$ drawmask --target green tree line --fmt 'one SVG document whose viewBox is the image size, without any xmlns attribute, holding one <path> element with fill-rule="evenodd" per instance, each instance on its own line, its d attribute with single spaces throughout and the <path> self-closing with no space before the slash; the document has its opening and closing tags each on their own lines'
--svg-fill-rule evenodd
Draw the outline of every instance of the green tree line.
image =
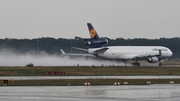
<svg viewBox="0 0 180 101">
<path fill-rule="evenodd" d="M 46 52 L 50 54 L 60 54 L 60 49 L 62 49 L 66 52 L 71 52 L 78 53 L 83 51 L 74 50 L 74 48 L 72 51 L 71 47 L 77 47 L 84 48 L 88 48 L 84 43 L 84 42 L 83 38 L 77 37 L 75 39 L 71 39 L 59 38 L 58 39 L 47 37 L 46 38 L 42 37 L 44 38 L 28 39 L 9 39 L 11 38 L 0 39 L 0 49 L 8 49 L 12 50 L 16 52 L 23 52 L 23 53 L 32 51 L 36 52 L 40 52 L 42 51 Z M 180 38 L 178 37 L 174 37 L 176 38 L 169 38 L 151 39 L 140 38 L 130 39 L 125 39 L 121 38 L 111 39 L 107 38 L 109 43 L 108 42 L 108 46 L 114 45 L 115 46 L 154 46 L 164 46 L 169 48 L 172 50 L 173 54 L 172 58 L 180 58 Z"/>
</svg>

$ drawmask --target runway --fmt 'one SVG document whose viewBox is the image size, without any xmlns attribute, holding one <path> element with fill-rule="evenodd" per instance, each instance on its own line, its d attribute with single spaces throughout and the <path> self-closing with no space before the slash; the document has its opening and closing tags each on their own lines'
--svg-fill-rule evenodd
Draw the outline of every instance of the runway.
<svg viewBox="0 0 180 101">
<path fill-rule="evenodd" d="M 12 86 L 0 87 L 0 100 L 3 101 L 133 101 L 148 101 L 179 101 L 180 97 L 180 84 L 163 84 L 159 85 L 152 85 L 140 86 L 142 85 L 134 86 L 130 85 L 118 86 L 23 86 L 25 87 L 19 86 L 14 87 Z"/>
<path fill-rule="evenodd" d="M 1 75 L 0 80 L 10 79 L 17 80 L 46 80 L 51 79 L 51 80 L 66 79 L 180 79 L 180 76 L 2 76 Z"/>
</svg>

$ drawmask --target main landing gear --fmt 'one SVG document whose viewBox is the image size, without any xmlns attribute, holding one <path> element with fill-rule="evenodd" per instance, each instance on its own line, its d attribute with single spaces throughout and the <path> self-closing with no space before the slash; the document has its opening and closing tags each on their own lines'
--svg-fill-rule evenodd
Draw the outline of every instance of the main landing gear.
<svg viewBox="0 0 180 101">
<path fill-rule="evenodd" d="M 161 64 L 161 60 L 159 60 L 159 67 L 161 67 L 162 63 Z"/>
<path fill-rule="evenodd" d="M 135 66 L 140 66 L 140 63 L 138 61 L 137 63 L 135 62 L 132 64 Z"/>
<path fill-rule="evenodd" d="M 136 58 L 135 61 L 133 64 L 135 66 L 140 66 L 140 64 Z"/>
</svg>

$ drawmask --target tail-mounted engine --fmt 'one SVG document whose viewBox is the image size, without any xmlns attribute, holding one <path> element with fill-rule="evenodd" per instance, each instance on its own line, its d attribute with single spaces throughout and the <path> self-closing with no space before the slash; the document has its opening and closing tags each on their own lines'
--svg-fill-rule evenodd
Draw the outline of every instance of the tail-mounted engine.
<svg viewBox="0 0 180 101">
<path fill-rule="evenodd" d="M 156 63 L 160 60 L 156 57 L 148 57 L 147 60 L 149 63 Z"/>
<path fill-rule="evenodd" d="M 108 44 L 108 40 L 105 38 L 94 39 L 90 38 L 91 39 L 85 39 L 85 44 L 90 47 L 96 48 L 104 46 Z"/>
</svg>

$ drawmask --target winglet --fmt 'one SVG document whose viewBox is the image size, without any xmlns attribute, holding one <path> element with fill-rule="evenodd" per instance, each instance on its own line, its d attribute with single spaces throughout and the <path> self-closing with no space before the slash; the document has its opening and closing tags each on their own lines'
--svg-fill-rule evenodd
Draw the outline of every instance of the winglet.
<svg viewBox="0 0 180 101">
<path fill-rule="evenodd" d="M 60 50 L 62 54 L 63 55 L 67 54 L 61 49 Z"/>
</svg>

